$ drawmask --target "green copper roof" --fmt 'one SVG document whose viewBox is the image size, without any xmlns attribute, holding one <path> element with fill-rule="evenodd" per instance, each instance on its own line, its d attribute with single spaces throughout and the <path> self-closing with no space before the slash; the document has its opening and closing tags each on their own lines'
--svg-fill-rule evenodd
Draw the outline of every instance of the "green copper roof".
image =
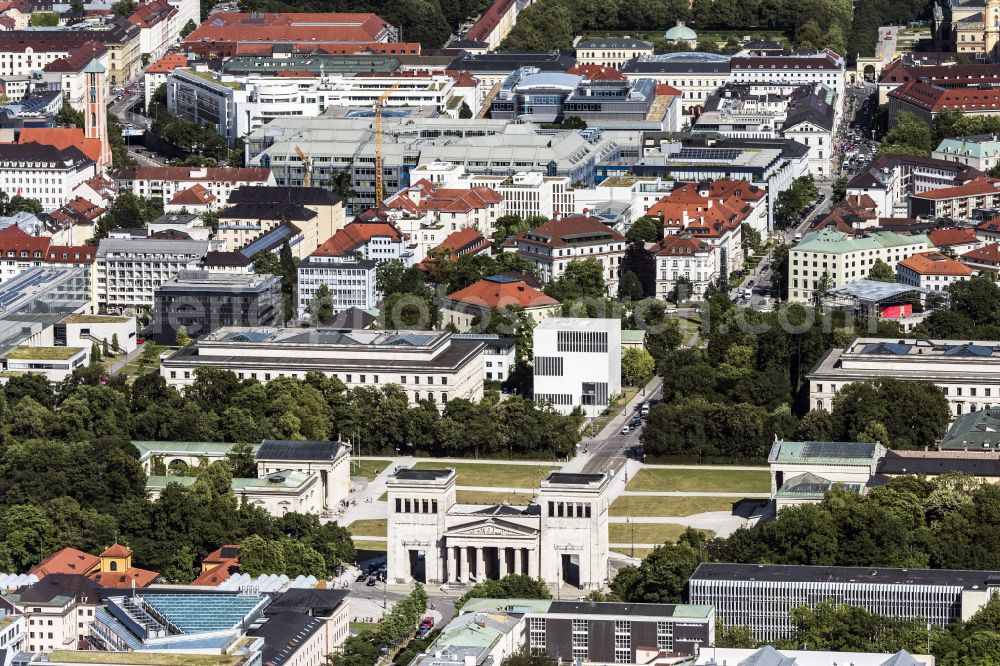
<svg viewBox="0 0 1000 666">
<path fill-rule="evenodd" d="M 884 450 L 878 443 L 838 442 L 788 442 L 779 440 L 774 443 L 768 458 L 769 463 L 864 466 L 871 466 L 880 459 Z"/>
<path fill-rule="evenodd" d="M 149 490 L 161 490 L 171 483 L 175 483 L 187 487 L 192 485 L 197 479 L 196 477 L 182 476 L 170 476 L 152 475 L 147 478 L 146 488 Z"/>
<path fill-rule="evenodd" d="M 200 455 L 217 457 L 226 455 L 235 444 L 224 442 L 181 442 L 159 441 L 139 441 L 133 440 L 132 444 L 138 451 L 141 461 L 153 455 Z M 257 443 L 252 445 L 255 454 L 261 444 Z"/>
<path fill-rule="evenodd" d="M 714 605 L 677 604 L 674 609 L 673 617 L 696 618 L 708 618 L 714 612 Z"/>
<path fill-rule="evenodd" d="M 926 234 L 918 234 L 905 236 L 891 232 L 874 232 L 862 237 L 855 237 L 846 233 L 838 231 L 832 227 L 827 227 L 819 231 L 806 234 L 802 241 L 793 247 L 792 251 L 821 252 L 819 253 L 837 254 L 857 251 L 882 249 L 892 247 L 912 245 L 922 245 L 926 247 L 933 247 Z"/>
<path fill-rule="evenodd" d="M 269 473 L 263 478 L 234 478 L 232 484 L 234 492 L 268 488 L 273 489 L 287 489 L 292 490 L 300 488 L 312 478 L 310 474 L 292 470 L 283 470 Z"/>
<path fill-rule="evenodd" d="M 473 598 L 459 609 L 459 613 L 491 611 L 526 612 L 544 612 L 548 610 L 551 604 L 551 600 L 526 599 L 504 599 Z"/>
<path fill-rule="evenodd" d="M 104 73 L 107 71 L 95 57 L 85 68 L 83 73 Z"/>
<path fill-rule="evenodd" d="M 621 339 L 622 343 L 640 344 L 644 342 L 646 334 L 644 330 L 623 330 L 621 332 Z"/>
</svg>

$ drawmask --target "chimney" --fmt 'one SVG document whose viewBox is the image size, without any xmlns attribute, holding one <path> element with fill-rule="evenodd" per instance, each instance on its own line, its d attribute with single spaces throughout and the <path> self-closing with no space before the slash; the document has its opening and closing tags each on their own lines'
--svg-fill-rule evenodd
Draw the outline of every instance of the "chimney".
<svg viewBox="0 0 1000 666">
<path fill-rule="evenodd" d="M 553 210 L 552 216 L 552 220 L 558 220 L 560 217 L 560 211 L 558 210 Z"/>
</svg>

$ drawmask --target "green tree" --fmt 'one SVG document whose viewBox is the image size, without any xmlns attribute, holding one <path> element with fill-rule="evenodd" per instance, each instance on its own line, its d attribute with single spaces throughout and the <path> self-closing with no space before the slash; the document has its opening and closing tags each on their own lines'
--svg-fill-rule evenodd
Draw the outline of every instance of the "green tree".
<svg viewBox="0 0 1000 666">
<path fill-rule="evenodd" d="M 929 156 L 934 147 L 933 138 L 930 127 L 922 120 L 910 112 L 901 112 L 896 115 L 895 122 L 883 138 L 883 143 L 879 150 L 880 154 L 901 153 L 923 156 Z"/>
<path fill-rule="evenodd" d="M 55 123 L 60 126 L 82 128 L 84 127 L 84 112 L 74 109 L 65 99 L 60 109 L 57 113 L 54 119 Z"/>
<path fill-rule="evenodd" d="M 183 27 L 180 32 L 180 38 L 183 40 L 197 28 L 196 24 L 193 20 L 189 20 Z"/>
<path fill-rule="evenodd" d="M 133 0 L 117 0 L 111 5 L 111 10 L 113 14 L 127 18 L 133 14 L 137 8 L 137 3 Z"/>
<path fill-rule="evenodd" d="M 257 465 L 253 447 L 248 443 L 237 443 L 226 453 L 226 458 L 230 466 L 232 474 L 234 478 L 256 478 L 257 474 Z"/>
<path fill-rule="evenodd" d="M 175 339 L 175 344 L 180 347 L 184 347 L 190 344 L 192 340 L 187 331 L 186 326 L 182 325 L 177 328 Z"/>
<path fill-rule="evenodd" d="M 759 643 L 754 637 L 749 627 L 743 626 L 730 626 L 720 623 L 716 630 L 716 647 L 752 649 L 757 647 Z"/>
<path fill-rule="evenodd" d="M 876 281 L 892 283 L 896 283 L 896 275 L 892 268 L 881 259 L 877 259 L 874 264 L 867 277 L 867 279 Z"/>
<path fill-rule="evenodd" d="M 611 590 L 624 601 L 640 603 L 681 603 L 683 591 L 688 579 L 702 559 L 697 547 L 694 547 L 682 537 L 677 544 L 658 547 L 642 561 L 639 567 L 626 567 L 620 570 L 611 583 Z"/>
<path fill-rule="evenodd" d="M 618 295 L 619 300 L 626 301 L 639 301 L 644 298 L 645 294 L 643 285 L 636 273 L 632 271 L 626 271 L 619 282 Z"/>
<path fill-rule="evenodd" d="M 333 321 L 334 315 L 333 299 L 332 294 L 329 288 L 326 284 L 322 284 L 317 289 L 309 304 L 310 313 L 314 321 L 324 325 L 328 324 Z"/>
<path fill-rule="evenodd" d="M 621 364 L 623 377 L 630 386 L 637 387 L 645 386 L 653 377 L 655 370 L 655 362 L 651 354 L 644 349 L 630 347 L 623 352 Z"/>
<path fill-rule="evenodd" d="M 161 347 L 152 341 L 146 341 L 137 362 L 139 367 L 143 369 L 159 363 L 159 359 L 161 352 Z"/>
<path fill-rule="evenodd" d="M 459 119 L 472 119 L 473 115 L 472 111 L 465 100 L 463 100 L 459 111 Z"/>
<path fill-rule="evenodd" d="M 486 580 L 473 586 L 455 602 L 454 608 L 460 609 L 471 599 L 475 598 L 500 599 L 507 598 L 530 599 L 551 599 L 551 593 L 548 587 L 541 580 L 518 574 L 510 574 L 499 580 Z"/>
<path fill-rule="evenodd" d="M 626 239 L 632 242 L 656 242 L 662 239 L 663 235 L 663 224 L 654 218 L 646 216 L 642 216 L 635 220 L 631 225 L 625 235 Z"/>
<path fill-rule="evenodd" d="M 113 333 L 111 341 L 111 348 L 114 353 L 120 353 L 123 351 L 120 345 L 119 339 L 117 333 Z"/>
<path fill-rule="evenodd" d="M 254 577 L 264 574 L 284 574 L 286 570 L 284 555 L 284 550 L 281 543 L 265 539 L 258 535 L 249 535 L 240 542 L 240 569 L 242 573 L 246 573 Z"/>
<path fill-rule="evenodd" d="M 761 234 L 747 223 L 741 224 L 741 245 L 744 253 L 748 255 L 756 253 L 762 248 L 763 244 Z"/>
<path fill-rule="evenodd" d="M 606 298 L 607 291 L 604 276 L 604 267 L 600 260 L 592 258 L 569 261 L 562 275 L 545 286 L 545 293 L 563 303 L 583 298 L 600 300 Z"/>
<path fill-rule="evenodd" d="M 848 178 L 845 176 L 840 176 L 833 181 L 832 188 L 832 196 L 831 198 L 834 203 L 838 203 L 846 198 L 846 193 L 848 182 Z"/>
</svg>

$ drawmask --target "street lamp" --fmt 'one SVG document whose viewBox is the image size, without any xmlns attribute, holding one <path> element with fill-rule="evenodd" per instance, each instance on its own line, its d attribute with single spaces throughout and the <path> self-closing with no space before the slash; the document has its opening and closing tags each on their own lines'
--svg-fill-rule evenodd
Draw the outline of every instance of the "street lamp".
<svg viewBox="0 0 1000 666">
<path fill-rule="evenodd" d="M 382 604 L 384 611 L 387 607 L 387 587 L 388 573 L 386 573 L 386 577 L 383 583 L 383 604 Z"/>
</svg>

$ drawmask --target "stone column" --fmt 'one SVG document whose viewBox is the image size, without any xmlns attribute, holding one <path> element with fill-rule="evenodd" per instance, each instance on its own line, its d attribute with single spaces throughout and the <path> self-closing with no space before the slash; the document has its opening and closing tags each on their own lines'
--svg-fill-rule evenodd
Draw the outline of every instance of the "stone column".
<svg viewBox="0 0 1000 666">
<path fill-rule="evenodd" d="M 467 547 L 463 545 L 457 547 L 458 549 L 459 562 L 460 562 L 456 578 L 457 582 L 462 583 L 466 582 L 470 580 L 469 573 L 469 568 Z"/>
<path fill-rule="evenodd" d="M 447 574 L 445 578 L 446 582 L 459 582 L 457 574 L 458 574 L 457 565 L 457 553 L 455 547 L 450 545 L 446 546 L 447 564 Z"/>
<path fill-rule="evenodd" d="M 485 573 L 485 566 L 483 548 L 477 546 L 475 549 L 475 572 L 477 583 L 486 580 Z"/>
<path fill-rule="evenodd" d="M 498 577 L 501 579 L 507 575 L 507 555 L 508 549 L 505 547 L 498 547 L 497 551 L 498 553 Z"/>
<path fill-rule="evenodd" d="M 532 578 L 537 578 L 539 575 L 539 570 L 536 549 L 528 549 L 528 575 Z M 555 557 L 559 557 L 558 552 Z"/>
</svg>

